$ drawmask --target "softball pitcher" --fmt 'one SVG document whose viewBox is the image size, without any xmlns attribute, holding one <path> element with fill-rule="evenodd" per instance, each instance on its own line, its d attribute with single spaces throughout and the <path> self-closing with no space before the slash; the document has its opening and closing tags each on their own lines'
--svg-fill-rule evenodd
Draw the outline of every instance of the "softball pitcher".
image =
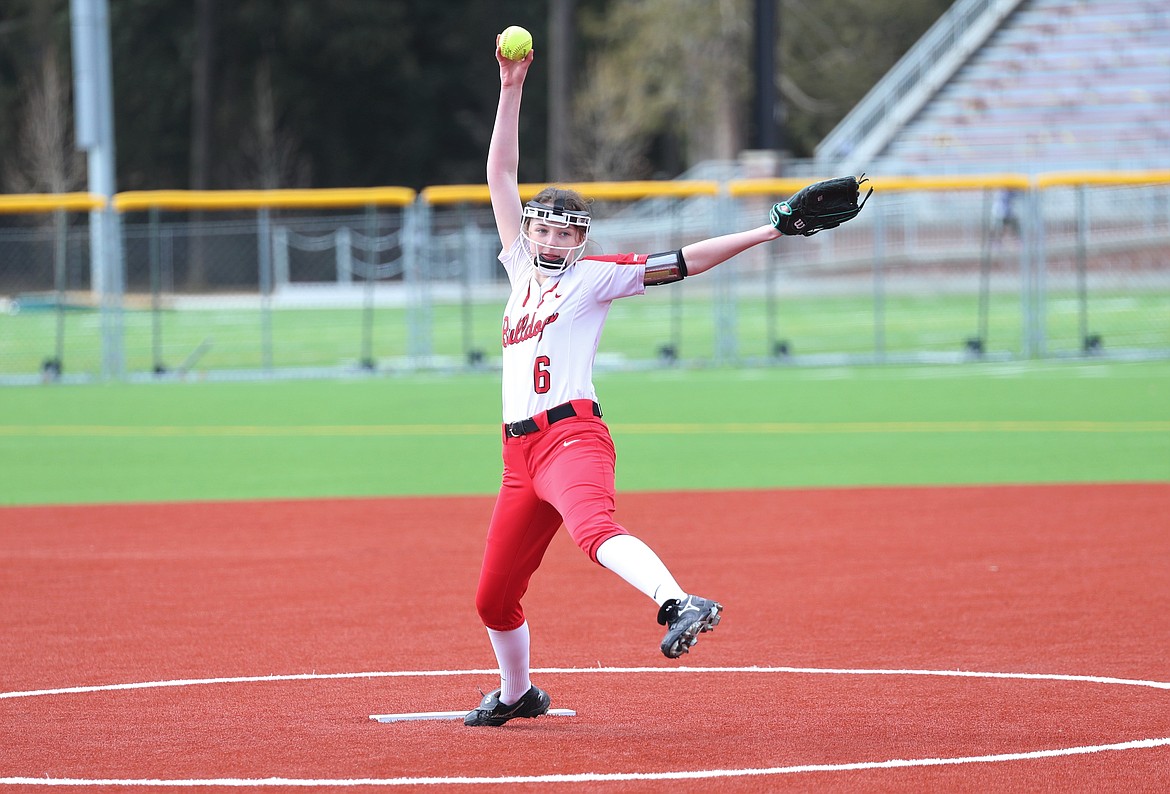
<svg viewBox="0 0 1170 794">
<path fill-rule="evenodd" d="M 648 255 L 585 256 L 591 218 L 588 204 L 576 191 L 548 187 L 525 205 L 518 191 L 518 124 L 523 84 L 534 54 L 513 62 L 502 55 L 497 36 L 496 55 L 502 88 L 487 159 L 487 177 L 495 220 L 503 248 L 500 258 L 512 288 L 502 319 L 503 479 L 490 522 L 475 602 L 498 662 L 502 684 L 464 717 L 467 726 L 501 726 L 513 718 L 538 716 L 549 711 L 550 696 L 530 682 L 530 634 L 520 601 L 554 534 L 563 523 L 575 543 L 594 561 L 612 571 L 658 604 L 658 622 L 667 628 L 659 650 L 669 658 L 677 658 L 720 622 L 722 604 L 684 591 L 655 552 L 615 522 L 615 450 L 592 383 L 593 361 L 612 301 L 643 294 L 647 286 L 668 284 L 706 271 L 749 248 L 783 235 L 775 224 L 692 243 L 678 250 Z"/>
</svg>

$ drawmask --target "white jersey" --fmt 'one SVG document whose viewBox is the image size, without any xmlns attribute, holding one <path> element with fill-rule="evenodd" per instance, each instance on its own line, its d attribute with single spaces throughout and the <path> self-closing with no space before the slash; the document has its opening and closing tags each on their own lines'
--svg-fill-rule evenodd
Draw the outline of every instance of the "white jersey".
<svg viewBox="0 0 1170 794">
<path fill-rule="evenodd" d="M 528 418 L 563 403 L 577 399 L 597 400 L 592 380 L 593 365 L 603 327 L 613 300 L 644 294 L 645 255 L 633 255 L 597 258 L 583 257 L 560 274 L 547 277 L 543 284 L 537 283 L 535 266 L 520 237 L 499 255 L 511 282 L 511 293 L 502 319 L 503 374 L 503 422 L 508 423 Z"/>
</svg>

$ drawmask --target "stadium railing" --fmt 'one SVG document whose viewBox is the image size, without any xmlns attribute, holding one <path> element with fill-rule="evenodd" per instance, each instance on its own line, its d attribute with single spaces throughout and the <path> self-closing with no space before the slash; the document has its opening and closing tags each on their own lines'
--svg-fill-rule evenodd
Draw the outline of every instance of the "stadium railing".
<svg viewBox="0 0 1170 794">
<path fill-rule="evenodd" d="M 121 192 L 111 202 L 121 218 L 124 285 L 117 296 L 96 296 L 90 275 L 89 214 L 106 207 L 101 196 L 0 196 L 0 383 L 83 382 L 109 379 L 266 378 L 489 368 L 499 364 L 499 317 L 508 287 L 496 259 L 500 249 L 485 185 L 445 185 L 425 188 L 204 192 Z M 860 217 L 841 228 L 753 249 L 712 273 L 614 304 L 598 367 L 630 367 L 982 361 L 1073 357 L 1170 358 L 1170 171 L 928 177 L 874 176 L 875 195 Z M 697 239 L 765 223 L 770 205 L 812 179 L 744 179 L 574 184 L 593 202 L 592 251 L 671 251 Z M 523 185 L 527 198 L 544 185 Z"/>
</svg>

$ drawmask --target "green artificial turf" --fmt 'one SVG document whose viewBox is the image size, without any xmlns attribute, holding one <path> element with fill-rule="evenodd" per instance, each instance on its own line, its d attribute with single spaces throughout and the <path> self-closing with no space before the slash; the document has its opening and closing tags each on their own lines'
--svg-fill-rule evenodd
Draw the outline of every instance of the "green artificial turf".
<svg viewBox="0 0 1170 794">
<path fill-rule="evenodd" d="M 382 365 L 419 353 L 462 363 L 473 349 L 498 363 L 501 299 L 488 302 L 434 305 L 414 317 L 403 308 L 379 308 L 367 316 L 361 309 L 279 309 L 266 314 L 236 307 L 175 311 L 126 310 L 122 315 L 123 353 L 127 372 L 151 373 L 156 366 L 193 372 L 308 367 L 354 367 L 366 357 Z M 872 295 L 738 297 L 734 306 L 735 356 L 751 359 L 770 356 L 774 344 L 783 341 L 794 355 L 960 355 L 968 338 L 982 334 L 986 352 L 1001 357 L 1023 355 L 1024 347 L 1019 296 L 995 293 L 989 301 L 986 329 L 981 329 L 976 295 L 886 295 L 879 306 Z M 632 360 L 654 360 L 663 346 L 670 345 L 687 361 L 722 360 L 716 350 L 718 313 L 709 295 L 684 293 L 681 289 L 650 292 L 642 299 L 615 303 L 602 341 L 601 354 Z M 58 315 L 52 311 L 27 311 L 12 315 L 0 313 L 0 376 L 37 375 L 46 359 L 60 357 L 65 374 L 99 376 L 102 364 L 102 319 L 97 312 L 77 310 Z M 1106 350 L 1164 351 L 1170 348 L 1170 292 L 1149 290 L 1134 295 L 1099 291 L 1088 304 L 1087 333 L 1101 337 Z M 1052 291 L 1048 296 L 1044 327 L 1046 354 L 1080 354 L 1082 345 L 1079 304 L 1074 294 Z"/>
<path fill-rule="evenodd" d="M 688 369 L 598 373 L 595 383 L 618 448 L 618 490 L 668 490 L 917 484 L 1170 481 L 1170 364 L 1099 361 L 904 367 Z M 17 504 L 495 493 L 500 473 L 498 372 L 325 380 L 31 386 L 0 388 L 0 504 Z"/>
</svg>

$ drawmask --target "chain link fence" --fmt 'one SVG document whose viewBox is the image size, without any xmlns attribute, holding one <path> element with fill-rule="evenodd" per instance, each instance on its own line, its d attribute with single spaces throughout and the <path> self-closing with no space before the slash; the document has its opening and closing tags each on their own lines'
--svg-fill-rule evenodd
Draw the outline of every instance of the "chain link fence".
<svg viewBox="0 0 1170 794">
<path fill-rule="evenodd" d="M 499 320 L 508 289 L 484 186 L 444 186 L 425 190 L 281 191 L 242 194 L 142 193 L 115 196 L 121 226 L 122 275 L 115 295 L 96 287 L 90 260 L 91 214 L 102 206 L 94 197 L 4 197 L 0 207 L 0 383 L 136 379 L 295 377 L 495 367 L 500 359 Z M 712 272 L 614 304 L 598 358 L 598 367 L 626 367 L 943 362 L 1073 357 L 1170 358 L 1170 176 L 1160 174 L 874 179 L 875 195 L 857 220 L 815 237 L 787 238 L 750 250 Z M 579 185 L 594 200 L 591 252 L 668 251 L 700 239 L 766 223 L 768 208 L 807 182 L 771 179 Z M 526 198 L 540 186 L 522 186 Z"/>
</svg>

